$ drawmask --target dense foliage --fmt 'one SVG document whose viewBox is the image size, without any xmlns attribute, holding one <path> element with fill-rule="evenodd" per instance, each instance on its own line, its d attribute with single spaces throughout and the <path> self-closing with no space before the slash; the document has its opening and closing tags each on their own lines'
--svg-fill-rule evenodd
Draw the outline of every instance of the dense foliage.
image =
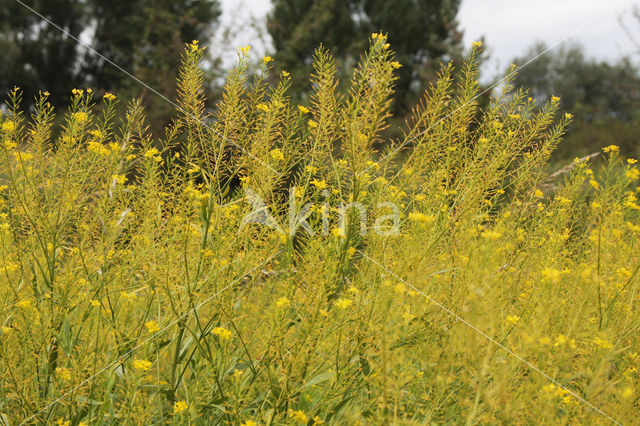
<svg viewBox="0 0 640 426">
<path fill-rule="evenodd" d="M 141 87 L 121 70 L 122 69 L 136 76 L 165 96 L 171 96 L 174 92 L 180 57 L 178 53 L 184 44 L 196 39 L 207 39 L 221 14 L 219 0 L 112 0 L 108 1 L 90 0 L 59 0 L 35 1 L 23 0 L 24 5 L 14 0 L 0 3 L 0 47 L 4 53 L 0 66 L 0 93 L 7 94 L 18 80 L 24 94 L 25 108 L 29 111 L 37 91 L 49 91 L 52 105 L 65 107 L 69 104 L 66 95 L 72 88 L 90 84 L 94 89 L 116 91 L 124 96 L 139 96 Z M 143 101 L 151 110 L 153 126 L 166 124 L 168 113 L 165 102 L 154 96 L 144 96 Z M 78 40 L 91 47 L 92 51 L 78 44 Z"/>
<path fill-rule="evenodd" d="M 536 43 L 526 55 L 515 59 L 514 63 L 522 68 L 515 79 L 515 86 L 526 88 L 534 98 L 544 101 L 556 95 L 563 100 L 562 111 L 570 111 L 576 118 L 556 157 L 564 159 L 578 155 L 587 155 L 603 146 L 614 144 L 618 145 L 624 150 L 635 155 L 640 155 L 640 146 L 637 141 L 637 135 L 640 130 L 640 117 L 637 110 L 640 105 L 640 71 L 630 58 L 624 58 L 612 63 L 594 59 L 587 56 L 583 47 L 579 45 L 564 45 L 551 52 L 544 43 Z"/>
<path fill-rule="evenodd" d="M 314 54 L 313 94 L 308 104 L 295 106 L 287 96 L 291 76 L 283 72 L 276 84 L 267 84 L 268 57 L 255 75 L 247 73 L 249 48 L 241 49 L 214 116 L 203 107 L 202 49 L 196 42 L 186 48 L 178 82 L 178 110 L 163 139 L 152 139 L 146 130 L 144 112 L 138 102 L 131 102 L 124 116 L 116 116 L 113 94 L 97 100 L 89 89 L 75 90 L 59 137 L 52 138 L 53 113 L 46 93 L 39 94 L 32 117 L 19 112 L 20 89 L 10 92 L 10 111 L 0 119 L 0 418 L 4 423 L 117 424 L 344 424 L 501 423 L 592 424 L 610 421 L 631 422 L 638 411 L 640 319 L 638 284 L 640 220 L 637 162 L 623 157 L 617 146 L 605 147 L 603 165 L 592 169 L 587 161 L 577 159 L 560 177 L 544 175 L 545 163 L 560 140 L 572 115 L 558 113 L 561 100 L 553 98 L 538 109 L 525 92 L 511 90 L 509 82 L 481 115 L 477 110 L 477 45 L 454 80 L 449 65 L 418 106 L 401 140 L 388 142 L 385 153 L 374 150 L 389 119 L 396 64 L 385 36 L 376 33 L 354 72 L 347 95 L 338 94 L 334 59 L 322 48 Z M 290 202 L 308 208 L 308 228 L 298 225 L 299 211 L 290 212 Z M 362 222 L 356 207 L 342 224 L 338 214 L 350 203 L 368 213 Z M 246 220 L 261 206 L 263 225 Z"/>
<path fill-rule="evenodd" d="M 426 83 L 435 77 L 439 60 L 449 60 L 460 55 L 462 35 L 456 20 L 461 0 L 397 0 L 392 2 L 384 0 L 330 0 L 326 1 L 304 0 L 275 0 L 267 21 L 267 28 L 273 40 L 276 59 L 280 67 L 293 73 L 294 89 L 299 92 L 308 90 L 304 77 L 311 72 L 313 50 L 322 43 L 338 60 L 338 73 L 350 74 L 358 56 L 366 50 L 366 37 L 373 32 L 382 31 L 389 33 L 396 52 L 396 59 L 404 65 L 397 72 L 396 89 L 394 93 L 396 112 L 406 113 L 419 98 Z"/>
</svg>

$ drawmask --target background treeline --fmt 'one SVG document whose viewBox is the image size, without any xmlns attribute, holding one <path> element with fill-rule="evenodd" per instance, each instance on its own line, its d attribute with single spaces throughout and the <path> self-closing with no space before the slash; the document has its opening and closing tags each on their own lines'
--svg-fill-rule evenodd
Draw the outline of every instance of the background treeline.
<svg viewBox="0 0 640 426">
<path fill-rule="evenodd" d="M 285 69 L 292 77 L 292 96 L 305 100 L 311 88 L 305 81 L 311 70 L 313 49 L 322 44 L 335 55 L 342 85 L 355 66 L 356 58 L 365 50 L 369 34 L 380 30 L 389 34 L 389 40 L 402 67 L 398 70 L 393 108 L 397 124 L 404 122 L 443 62 L 458 61 L 463 55 L 463 30 L 456 18 L 461 4 L 458 0 L 272 0 L 273 6 L 261 30 L 271 38 L 273 45 L 268 53 L 275 58 L 274 79 Z M 46 0 L 29 0 L 26 4 L 168 98 L 174 98 L 177 70 L 183 45 L 197 39 L 205 43 L 221 31 L 241 33 L 245 28 L 221 28 L 221 8 L 219 0 Z M 639 151 L 635 137 L 640 123 L 637 112 L 640 72 L 629 57 L 613 63 L 591 59 L 580 45 L 569 45 L 545 53 L 520 71 L 515 83 L 530 90 L 530 94 L 541 104 L 553 95 L 562 98 L 562 108 L 574 114 L 575 121 L 566 139 L 555 155 L 559 162 L 596 151 L 602 146 L 617 144 L 631 156 Z M 149 91 L 121 71 L 17 2 L 7 1 L 0 4 L 0 94 L 2 98 L 17 83 L 24 91 L 25 108 L 40 89 L 50 91 L 53 106 L 65 108 L 73 87 L 90 87 L 98 91 L 111 91 L 124 98 L 141 97 L 152 132 L 160 132 L 170 119 L 173 106 Z M 215 108 L 219 92 L 219 78 L 226 65 L 220 58 L 221 46 L 211 45 L 207 57 L 208 107 Z M 513 63 L 523 65 L 547 48 L 538 42 Z M 387 135 L 395 136 L 393 125 Z"/>
</svg>

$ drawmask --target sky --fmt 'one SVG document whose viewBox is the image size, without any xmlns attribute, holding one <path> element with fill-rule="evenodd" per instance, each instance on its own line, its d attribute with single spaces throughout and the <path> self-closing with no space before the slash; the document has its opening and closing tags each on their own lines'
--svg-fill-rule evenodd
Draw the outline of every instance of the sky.
<svg viewBox="0 0 640 426">
<path fill-rule="evenodd" d="M 629 15 L 634 6 L 640 7 L 640 0 L 463 0 L 458 19 L 464 32 L 464 41 L 468 45 L 484 36 L 485 42 L 491 54 L 490 60 L 485 64 L 483 72 L 487 74 L 498 75 L 508 66 L 513 58 L 525 54 L 534 41 L 541 40 L 551 47 L 563 41 L 576 42 L 583 44 L 588 55 L 601 59 L 614 60 L 624 55 L 635 55 L 640 57 L 640 49 L 636 49 L 630 39 L 630 35 L 640 44 L 640 21 L 636 21 Z M 259 21 L 265 17 L 270 8 L 271 0 L 221 0 L 223 8 L 223 21 L 227 22 L 249 20 L 253 18 Z M 268 40 L 258 41 L 254 32 L 248 31 L 236 36 L 235 47 L 250 44 L 261 54 L 270 48 Z M 625 30 L 621 22 L 625 22 L 630 34 Z"/>
</svg>

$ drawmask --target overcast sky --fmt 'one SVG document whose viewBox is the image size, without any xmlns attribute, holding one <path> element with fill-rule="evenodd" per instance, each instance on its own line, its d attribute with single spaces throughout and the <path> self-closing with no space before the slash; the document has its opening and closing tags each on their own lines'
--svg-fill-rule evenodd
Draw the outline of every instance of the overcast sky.
<svg viewBox="0 0 640 426">
<path fill-rule="evenodd" d="M 566 39 L 583 43 L 588 54 L 603 59 L 615 59 L 623 55 L 634 54 L 634 48 L 620 22 L 621 18 L 626 22 L 634 37 L 640 41 L 640 22 L 636 22 L 628 15 L 634 6 L 640 6 L 640 0 L 463 0 L 458 17 L 465 35 L 465 43 L 469 44 L 483 36 L 491 52 L 491 60 L 485 67 L 485 73 L 495 74 L 504 69 L 514 57 L 523 55 L 535 40 L 542 40 L 552 45 Z M 262 20 L 272 5 L 270 0 L 221 0 L 223 7 L 223 20 L 228 23 L 234 15 L 236 20 L 244 20 L 251 16 Z M 251 32 L 238 35 L 237 46 L 251 44 L 259 50 L 264 49 Z"/>
</svg>

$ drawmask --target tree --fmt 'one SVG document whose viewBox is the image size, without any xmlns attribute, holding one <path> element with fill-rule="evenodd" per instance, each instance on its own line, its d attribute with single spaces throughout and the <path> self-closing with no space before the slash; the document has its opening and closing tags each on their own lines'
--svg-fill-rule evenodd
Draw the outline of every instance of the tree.
<svg viewBox="0 0 640 426">
<path fill-rule="evenodd" d="M 8 1 L 0 3 L 0 48 L 3 52 L 0 64 L 0 93 L 5 94 L 19 83 L 27 107 L 39 90 L 51 92 L 51 100 L 54 105 L 66 102 L 70 90 L 83 82 L 84 78 L 78 66 L 81 55 L 77 42 L 58 29 L 46 23 L 38 16 L 17 2 Z M 25 2 L 31 7 L 69 33 L 78 36 L 88 24 L 87 6 L 80 0 L 48 0 Z"/>
<path fill-rule="evenodd" d="M 353 64 L 353 58 L 358 57 L 366 47 L 368 35 L 379 30 L 389 34 L 389 40 L 398 60 L 403 65 L 398 74 L 396 101 L 396 109 L 403 111 L 421 94 L 425 81 L 435 73 L 431 72 L 437 59 L 456 57 L 461 52 L 461 33 L 455 20 L 460 4 L 459 0 L 274 0 L 274 7 L 267 19 L 267 28 L 274 42 L 276 59 L 282 67 L 293 73 L 295 88 L 301 91 L 300 83 L 310 71 L 313 50 L 321 44 L 328 48 L 341 62 L 344 74 L 348 73 Z"/>
<path fill-rule="evenodd" d="M 528 64 L 518 72 L 515 82 L 517 86 L 529 89 L 529 93 L 541 103 L 553 96 L 561 97 L 563 112 L 569 112 L 575 116 L 570 132 L 558 151 L 558 156 L 569 157 L 599 151 L 600 147 L 612 144 L 618 145 L 630 153 L 638 149 L 636 141 L 640 119 L 637 112 L 640 101 L 640 74 L 638 68 L 627 58 L 622 58 L 614 64 L 586 57 L 583 47 L 577 44 L 561 46 L 558 50 L 539 55 L 547 49 L 545 43 L 536 43 L 529 50 L 527 54 L 512 61 L 517 65 Z"/>
<path fill-rule="evenodd" d="M 206 41 L 211 34 L 212 26 L 220 16 L 220 0 L 48 0 L 28 3 L 35 10 L 72 35 L 85 39 L 99 53 L 167 97 L 174 96 L 176 74 L 180 59 L 179 53 L 185 44 L 195 39 Z M 126 97 L 140 95 L 141 89 L 136 82 L 95 53 L 81 48 L 77 42 L 56 28 L 46 23 L 34 13 L 16 2 L 3 2 L 0 6 L 0 45 L 7 54 L 0 67 L 0 89 L 5 93 L 18 81 L 22 87 L 27 108 L 37 90 L 49 90 L 52 94 L 52 103 L 56 106 L 66 106 L 71 88 L 87 85 L 97 89 L 121 92 Z M 173 107 L 154 95 L 142 91 L 145 104 L 154 106 L 151 120 L 154 128 L 161 128 Z"/>
<path fill-rule="evenodd" d="M 94 35 L 96 50 L 166 97 L 171 98 L 175 92 L 175 83 L 183 45 L 197 39 L 205 41 L 211 36 L 213 26 L 221 14 L 219 0 L 117 0 L 106 2 L 102 0 L 91 0 L 96 30 Z M 89 53 L 86 59 L 87 73 L 95 86 L 113 90 L 117 88 L 127 96 L 140 93 L 140 85 L 100 57 Z M 143 102 L 152 115 L 148 117 L 153 130 L 158 131 L 163 128 L 174 106 L 144 89 L 143 94 Z"/>
</svg>

